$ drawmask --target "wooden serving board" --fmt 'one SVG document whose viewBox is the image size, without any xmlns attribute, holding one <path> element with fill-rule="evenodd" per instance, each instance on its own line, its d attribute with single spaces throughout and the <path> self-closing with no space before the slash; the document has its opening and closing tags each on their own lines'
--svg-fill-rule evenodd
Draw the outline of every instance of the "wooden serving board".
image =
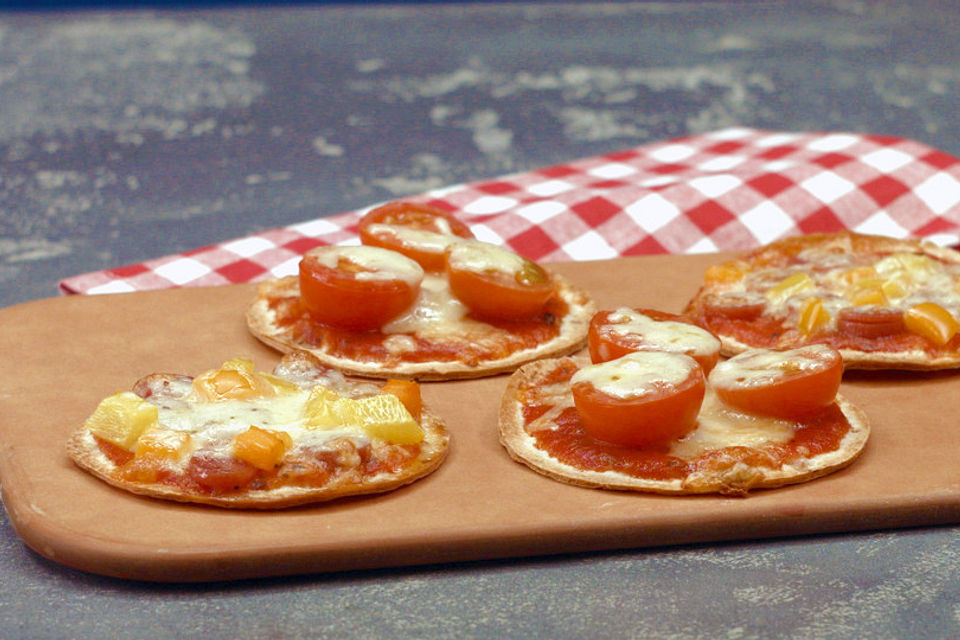
<svg viewBox="0 0 960 640">
<path fill-rule="evenodd" d="M 841 392 L 868 412 L 874 430 L 864 455 L 849 468 L 810 483 L 755 493 L 745 498 L 710 496 L 666 497 L 578 488 L 552 481 L 511 460 L 498 442 L 496 416 L 506 377 L 424 384 L 424 400 L 448 422 L 452 440 L 449 458 L 433 475 L 392 493 L 273 512 L 235 511 L 154 500 L 116 490 L 75 467 L 65 454 L 65 440 L 104 396 L 130 387 L 137 378 L 151 372 L 198 373 L 234 356 L 250 356 L 261 370 L 271 369 L 280 356 L 247 334 L 242 313 L 255 287 L 241 285 L 84 297 L 51 298 L 0 310 L 0 347 L 5 363 L 0 370 L 0 483 L 4 505 L 17 532 L 33 550 L 59 563 L 99 574 L 154 581 L 204 581 L 494 558 L 960 522 L 960 436 L 955 424 L 960 411 L 960 373 L 865 372 L 848 374 Z M 642 257 L 553 266 L 594 294 L 601 309 L 625 305 L 679 311 L 699 285 L 705 267 L 726 255 Z"/>
</svg>

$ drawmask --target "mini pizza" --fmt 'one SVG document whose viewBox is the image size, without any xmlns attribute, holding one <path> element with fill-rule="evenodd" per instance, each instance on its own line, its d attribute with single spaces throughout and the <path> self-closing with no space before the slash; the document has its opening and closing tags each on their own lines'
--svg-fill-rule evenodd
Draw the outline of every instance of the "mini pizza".
<svg viewBox="0 0 960 640">
<path fill-rule="evenodd" d="M 404 380 L 380 382 L 351 380 L 303 352 L 285 355 L 272 373 L 256 372 L 251 361 L 239 357 L 195 377 L 178 374 L 150 374 L 138 380 L 130 391 L 121 391 L 104 399 L 68 441 L 68 454 L 79 467 L 119 489 L 156 498 L 233 508 L 272 509 L 325 501 L 342 497 L 391 491 L 428 475 L 443 462 L 449 443 L 444 422 L 422 405 L 418 382 Z"/>
<path fill-rule="evenodd" d="M 540 473 L 561 482 L 593 488 L 668 494 L 719 494 L 744 495 L 752 489 L 771 488 L 808 481 L 847 466 L 862 452 L 870 431 L 864 413 L 838 394 L 843 367 L 839 352 L 825 345 L 811 345 L 785 351 L 754 349 L 713 365 L 707 374 L 697 359 L 679 347 L 690 326 L 674 320 L 633 319 L 625 310 L 603 315 L 615 325 L 631 324 L 638 330 L 634 342 L 643 346 L 613 359 L 594 362 L 582 357 L 563 357 L 526 364 L 511 375 L 501 403 L 499 419 L 500 440 L 511 457 Z M 697 356 L 706 344 L 696 332 L 690 342 Z M 649 348 L 657 340 L 669 342 L 670 350 Z"/>
<path fill-rule="evenodd" d="M 350 374 L 371 377 L 440 380 L 486 376 L 510 371 L 531 360 L 568 354 L 581 349 L 586 342 L 587 326 L 595 308 L 589 296 L 562 277 L 505 248 L 474 239 L 468 227 L 447 212 L 422 205 L 395 202 L 372 210 L 360 221 L 360 246 L 322 246 L 306 252 L 299 264 L 299 275 L 262 282 L 245 316 L 251 334 L 281 352 L 305 350 L 325 363 Z"/>
<path fill-rule="evenodd" d="M 753 347 L 784 349 L 815 343 L 828 344 L 841 352 L 846 368 L 931 370 L 960 367 L 960 253 L 922 241 L 843 232 L 795 237 L 778 241 L 733 260 L 707 268 L 703 285 L 684 310 L 687 316 L 722 339 L 724 355 L 732 355 Z"/>
</svg>

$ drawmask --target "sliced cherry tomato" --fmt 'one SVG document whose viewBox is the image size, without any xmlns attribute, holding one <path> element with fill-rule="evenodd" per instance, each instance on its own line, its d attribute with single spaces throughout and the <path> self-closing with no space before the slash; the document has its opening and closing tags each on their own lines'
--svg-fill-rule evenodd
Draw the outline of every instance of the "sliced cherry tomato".
<svg viewBox="0 0 960 640">
<path fill-rule="evenodd" d="M 654 351 L 642 351 L 628 354 L 618 359 L 581 368 L 571 379 L 571 387 L 575 406 L 585 431 L 594 438 L 626 446 L 637 447 L 667 442 L 683 436 L 694 429 L 705 392 L 705 379 L 701 368 L 693 359 L 686 355 Z"/>
<path fill-rule="evenodd" d="M 380 328 L 411 306 L 417 297 L 424 274 L 422 268 L 414 261 L 400 254 L 377 247 L 355 246 L 333 247 L 318 247 L 308 252 L 300 262 L 300 290 L 301 298 L 312 318 L 321 323 L 353 330 L 368 330 Z"/>
<path fill-rule="evenodd" d="M 488 243 L 477 241 L 465 241 L 451 246 L 447 253 L 447 273 L 452 293 L 478 316 L 507 320 L 518 320 L 534 317 L 541 314 L 554 292 L 554 284 L 548 273 L 536 263 L 509 250 Z"/>
<path fill-rule="evenodd" d="M 620 308 L 614 311 L 600 311 L 591 320 L 588 335 L 589 352 L 594 363 L 609 361 L 635 351 L 659 350 L 689 355 L 696 360 L 707 375 L 719 359 L 721 344 L 719 339 L 709 332 L 687 321 L 679 315 L 647 309 Z"/>
<path fill-rule="evenodd" d="M 841 354 L 831 347 L 821 344 L 813 344 L 785 351 L 756 349 L 744 352 L 718 364 L 709 376 L 709 382 L 721 401 L 743 411 L 786 419 L 797 419 L 816 413 L 833 402 L 838 392 L 843 370 Z"/>
<path fill-rule="evenodd" d="M 475 238 L 468 226 L 448 212 L 428 205 L 404 202 L 392 202 L 370 210 L 360 221 L 358 229 L 363 245 L 377 246 L 399 252 L 416 261 L 427 271 L 443 271 L 445 264 L 445 253 L 448 246 L 459 239 L 470 239 Z"/>
<path fill-rule="evenodd" d="M 899 333 L 904 330 L 904 320 L 902 311 L 893 307 L 871 306 L 847 307 L 840 310 L 837 316 L 837 328 L 839 332 L 848 335 L 871 339 Z"/>
</svg>

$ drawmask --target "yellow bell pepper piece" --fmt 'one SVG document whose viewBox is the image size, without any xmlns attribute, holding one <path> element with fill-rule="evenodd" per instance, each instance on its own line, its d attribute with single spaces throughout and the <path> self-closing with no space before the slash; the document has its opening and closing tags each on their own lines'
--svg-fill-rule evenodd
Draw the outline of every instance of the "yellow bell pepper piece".
<svg viewBox="0 0 960 640">
<path fill-rule="evenodd" d="M 233 399 L 248 399 L 275 395 L 276 391 L 273 385 L 262 376 L 254 372 L 253 363 L 248 359 L 236 358 L 227 361 L 218 369 L 208 371 L 195 378 L 193 383 L 195 388 L 201 397 L 214 402 Z"/>
<path fill-rule="evenodd" d="M 128 450 L 133 450 L 142 433 L 148 428 L 156 424 L 158 420 L 158 408 L 131 391 L 123 391 L 103 399 L 85 423 L 86 428 L 101 438 Z"/>
<path fill-rule="evenodd" d="M 902 278 L 896 277 L 892 277 L 884 280 L 880 286 L 884 294 L 888 300 L 896 300 L 905 297 L 909 292 L 909 283 Z"/>
<path fill-rule="evenodd" d="M 296 392 L 300 389 L 297 384 L 286 379 L 270 373 L 258 372 L 258 376 L 272 385 L 276 393 L 291 393 Z"/>
<path fill-rule="evenodd" d="M 154 425 L 144 430 L 136 444 L 133 460 L 125 465 L 121 472 L 125 479 L 133 482 L 148 483 L 157 483 L 164 469 L 170 467 L 170 463 L 175 463 L 188 452 L 191 438 L 189 433 L 164 428 Z"/>
<path fill-rule="evenodd" d="M 284 455 L 293 442 L 287 432 L 281 432 L 263 429 L 252 425 L 248 430 L 237 435 L 233 441 L 233 452 L 236 457 L 249 463 L 260 470 L 269 470 L 278 466 Z"/>
<path fill-rule="evenodd" d="M 141 435 L 136 444 L 135 453 L 135 458 L 168 458 L 175 461 L 188 450 L 191 439 L 190 433 L 160 427 L 155 425 L 146 429 Z"/>
<path fill-rule="evenodd" d="M 811 277 L 805 273 L 795 273 L 785 278 L 770 288 L 765 292 L 765 296 L 773 302 L 778 303 L 784 301 L 792 296 L 814 289 L 814 283 Z"/>
<path fill-rule="evenodd" d="M 857 281 L 852 284 L 844 291 L 844 295 L 852 304 L 860 306 L 867 305 L 888 305 L 888 300 L 883 287 L 885 281 L 881 279 L 872 278 Z"/>
<path fill-rule="evenodd" d="M 839 279 L 847 285 L 863 280 L 877 277 L 877 272 L 873 267 L 867 266 L 862 266 L 849 269 L 839 274 Z"/>
<path fill-rule="evenodd" d="M 732 261 L 716 265 L 712 265 L 707 268 L 705 272 L 705 281 L 715 283 L 730 283 L 738 281 L 742 279 L 748 270 L 746 263 L 739 261 Z"/>
<path fill-rule="evenodd" d="M 874 267 L 878 274 L 888 277 L 897 274 L 904 274 L 914 281 L 920 281 L 940 269 L 940 263 L 927 255 L 906 253 L 901 252 L 887 256 L 875 263 Z"/>
<path fill-rule="evenodd" d="M 942 346 L 951 340 L 960 328 L 960 322 L 948 311 L 936 303 L 928 302 L 915 305 L 907 309 L 904 313 L 904 324 L 907 330 L 929 340 L 938 346 Z"/>
<path fill-rule="evenodd" d="M 801 334 L 805 336 L 809 336 L 825 326 L 830 322 L 831 317 L 829 312 L 824 308 L 822 300 L 819 298 L 813 297 L 806 300 L 800 309 L 798 321 L 798 329 Z"/>
<path fill-rule="evenodd" d="M 424 434 L 416 419 L 398 396 L 392 393 L 383 393 L 356 399 L 343 397 L 324 387 L 317 387 L 312 391 L 306 407 L 306 425 L 311 428 L 332 429 L 347 426 L 360 427 L 370 436 L 398 444 L 412 444 L 422 441 Z"/>
<path fill-rule="evenodd" d="M 345 418 L 340 415 L 341 401 L 344 399 L 328 387 L 318 386 L 312 389 L 305 405 L 306 427 L 326 429 L 339 427 L 345 425 Z"/>
</svg>

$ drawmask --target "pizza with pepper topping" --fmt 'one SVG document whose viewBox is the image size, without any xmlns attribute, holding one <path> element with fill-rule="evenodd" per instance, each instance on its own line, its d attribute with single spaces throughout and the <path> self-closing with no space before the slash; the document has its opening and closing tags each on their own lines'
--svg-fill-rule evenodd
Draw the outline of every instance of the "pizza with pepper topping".
<svg viewBox="0 0 960 640">
<path fill-rule="evenodd" d="M 717 363 L 710 354 L 719 351 L 719 340 L 710 341 L 708 333 L 665 314 L 623 309 L 598 314 L 595 325 L 601 330 L 591 332 L 591 354 L 603 349 L 592 341 L 605 333 L 636 347 L 609 358 L 562 357 L 526 364 L 511 375 L 501 403 L 499 419 L 500 441 L 513 459 L 552 479 L 585 487 L 666 494 L 705 494 L 745 495 L 751 490 L 805 482 L 847 466 L 864 450 L 870 427 L 862 411 L 838 394 L 843 368 L 840 353 L 820 343 L 788 350 L 753 349 Z"/>
<path fill-rule="evenodd" d="M 827 344 L 841 352 L 846 368 L 931 370 L 960 367 L 960 252 L 916 239 L 901 239 L 848 232 L 794 237 L 778 241 L 738 258 L 707 268 L 702 286 L 686 307 L 685 315 L 722 339 L 724 356 L 755 348 L 790 348 L 813 343 Z"/>
<path fill-rule="evenodd" d="M 308 354 L 300 352 L 284 356 L 271 373 L 255 371 L 252 360 L 237 357 L 196 376 L 155 373 L 140 378 L 131 389 L 104 398 L 68 441 L 68 454 L 80 468 L 123 490 L 156 498 L 234 508 L 274 509 L 357 495 L 390 491 L 428 475 L 443 462 L 449 442 L 444 422 L 423 405 L 418 382 L 407 380 L 355 381 L 320 363 Z"/>
<path fill-rule="evenodd" d="M 347 373 L 376 378 L 394 377 L 424 380 L 440 380 L 486 376 L 509 371 L 530 360 L 569 354 L 586 344 L 587 324 L 595 308 L 588 294 L 558 275 L 504 247 L 475 239 L 468 227 L 450 213 L 433 207 L 397 202 L 375 208 L 365 215 L 359 224 L 360 246 L 321 246 L 307 252 L 299 262 L 299 275 L 262 282 L 245 318 L 250 332 L 263 342 L 283 352 L 302 350 Z"/>
</svg>

